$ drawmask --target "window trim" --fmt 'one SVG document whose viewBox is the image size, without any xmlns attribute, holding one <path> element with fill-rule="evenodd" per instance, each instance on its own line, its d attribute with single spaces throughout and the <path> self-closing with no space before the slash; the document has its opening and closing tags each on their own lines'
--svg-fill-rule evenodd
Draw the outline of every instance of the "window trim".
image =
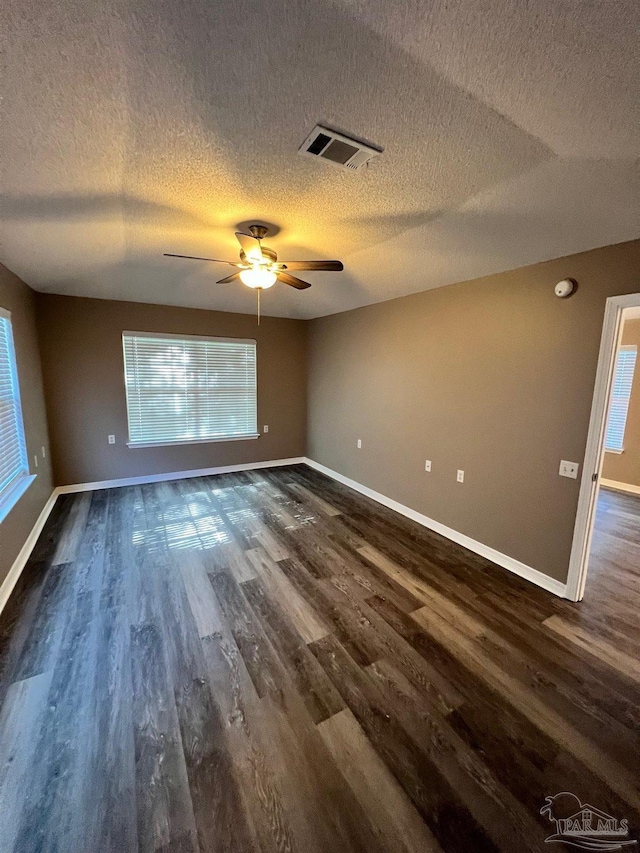
<svg viewBox="0 0 640 853">
<path fill-rule="evenodd" d="M 628 417 L 628 410 L 630 405 L 633 386 L 635 379 L 635 369 L 637 366 L 638 348 L 636 344 L 619 345 L 615 353 L 614 364 L 614 370 L 612 380 L 611 394 L 609 402 L 609 408 L 607 414 L 607 420 L 605 424 L 604 447 L 604 452 L 619 455 L 625 453 L 624 442 Z M 622 446 L 613 448 L 607 446 L 607 441 L 609 426 L 610 409 L 613 398 L 613 389 L 615 385 L 619 358 L 621 353 L 625 351 L 630 352 L 635 352 L 636 356 L 633 369 L 631 382 L 632 386 L 627 403 L 627 410 L 625 416 L 623 430 L 621 438 Z"/>
<path fill-rule="evenodd" d="M 16 477 L 0 501 L 0 523 L 2 523 L 19 501 L 31 485 L 36 480 L 37 475 L 25 473 Z"/>
<path fill-rule="evenodd" d="M 181 341 L 189 340 L 241 344 L 253 344 L 255 348 L 256 394 L 256 411 L 257 409 L 257 386 L 258 364 L 257 342 L 256 338 L 243 338 L 186 334 L 158 332 L 144 332 L 128 330 L 122 330 L 123 372 L 127 414 L 127 440 L 126 444 L 129 449 L 135 449 L 198 444 L 221 443 L 236 441 L 253 440 L 261 437 L 261 433 L 257 432 L 238 436 L 203 438 L 172 440 L 148 441 L 133 441 L 130 436 L 129 415 L 129 397 L 126 378 L 125 336 L 131 336 L 139 338 L 170 339 Z M 256 423 L 258 419 L 256 414 Z"/>
<path fill-rule="evenodd" d="M 22 439 L 21 446 L 24 451 L 24 470 L 17 474 L 13 480 L 8 484 L 0 498 L 0 524 L 5 519 L 37 477 L 37 475 L 31 473 L 29 467 L 29 460 L 23 414 L 16 351 L 13 330 L 12 315 L 10 311 L 0 306 L 0 318 L 8 321 L 9 325 L 10 359 L 9 366 L 14 388 L 16 405 L 19 418 L 18 427 L 21 432 Z"/>
</svg>

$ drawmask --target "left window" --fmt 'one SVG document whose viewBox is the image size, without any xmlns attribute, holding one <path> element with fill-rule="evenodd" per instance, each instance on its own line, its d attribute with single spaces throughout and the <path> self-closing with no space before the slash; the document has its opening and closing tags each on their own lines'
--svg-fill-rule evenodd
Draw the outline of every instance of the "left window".
<svg viewBox="0 0 640 853">
<path fill-rule="evenodd" d="M 0 307 L 0 522 L 4 518 L 24 492 L 34 478 L 30 476 L 28 467 L 26 445 L 20 398 L 16 361 L 10 313 Z"/>
</svg>

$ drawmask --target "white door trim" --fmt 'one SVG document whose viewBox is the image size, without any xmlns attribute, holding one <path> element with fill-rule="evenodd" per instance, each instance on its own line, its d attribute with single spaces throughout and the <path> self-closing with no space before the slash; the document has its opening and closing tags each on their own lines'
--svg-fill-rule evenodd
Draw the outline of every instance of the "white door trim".
<svg viewBox="0 0 640 853">
<path fill-rule="evenodd" d="M 602 463 L 607 410 L 615 364 L 615 357 L 622 329 L 622 313 L 625 308 L 640 307 L 640 293 L 607 298 L 606 305 L 586 448 L 567 581 L 567 598 L 577 602 L 583 598 L 587 574 L 595 511 Z"/>
</svg>

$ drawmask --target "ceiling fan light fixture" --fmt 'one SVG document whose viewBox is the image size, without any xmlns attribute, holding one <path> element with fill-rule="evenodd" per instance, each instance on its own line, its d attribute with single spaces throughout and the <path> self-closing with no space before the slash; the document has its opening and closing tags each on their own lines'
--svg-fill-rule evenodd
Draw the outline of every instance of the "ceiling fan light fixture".
<svg viewBox="0 0 640 853">
<path fill-rule="evenodd" d="M 261 266 L 256 264 L 249 269 L 242 270 L 239 275 L 242 282 L 247 286 L 254 289 L 267 289 L 273 286 L 277 279 L 277 274 Z"/>
</svg>

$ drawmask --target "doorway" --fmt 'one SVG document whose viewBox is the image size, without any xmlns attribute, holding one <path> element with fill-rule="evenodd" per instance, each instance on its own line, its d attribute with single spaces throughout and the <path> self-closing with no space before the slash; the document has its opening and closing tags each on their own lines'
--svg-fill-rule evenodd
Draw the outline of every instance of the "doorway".
<svg viewBox="0 0 640 853">
<path fill-rule="evenodd" d="M 594 393 L 567 584 L 567 597 L 575 602 L 583 599 L 593 547 L 599 548 L 600 526 L 594 542 L 594 528 L 599 519 L 612 527 L 602 535 L 613 536 L 621 517 L 633 516 L 637 503 L 640 513 L 640 478 L 635 475 L 636 466 L 640 470 L 640 413 L 638 423 L 638 452 L 635 451 L 636 438 L 630 434 L 629 427 L 635 429 L 635 398 L 632 412 L 633 422 L 629 421 L 632 387 L 636 385 L 640 395 L 640 359 L 636 359 L 640 343 L 632 341 L 636 326 L 640 331 L 640 293 L 607 299 Z"/>
</svg>

